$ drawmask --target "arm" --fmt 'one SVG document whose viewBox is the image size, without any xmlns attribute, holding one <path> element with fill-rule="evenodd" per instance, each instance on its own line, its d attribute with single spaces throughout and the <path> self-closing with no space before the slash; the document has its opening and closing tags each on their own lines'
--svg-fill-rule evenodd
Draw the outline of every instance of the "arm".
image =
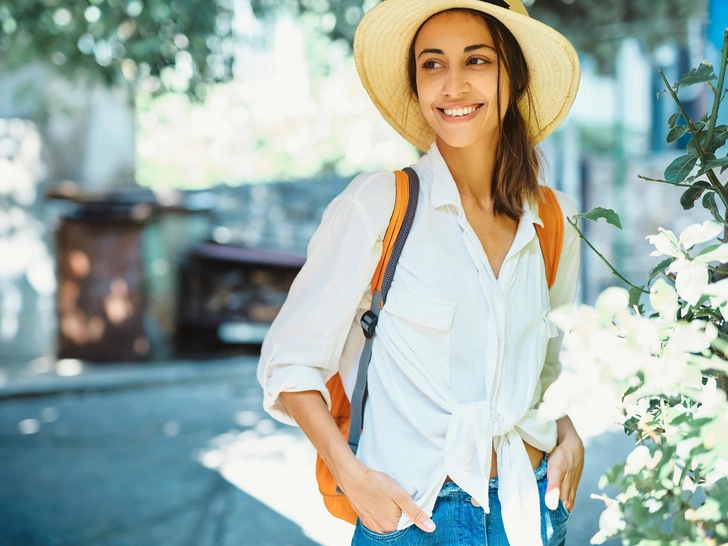
<svg viewBox="0 0 728 546">
<path fill-rule="evenodd" d="M 358 307 L 364 298 L 381 253 L 381 243 L 356 201 L 346 196 L 337 196 L 325 210 L 320 224 L 308 245 L 306 262 L 295 279 L 284 303 L 266 335 L 262 345 L 257 375 L 264 392 L 264 409 L 275 419 L 293 426 L 297 424 L 279 398 L 282 392 L 317 391 L 329 407 L 330 401 L 326 383 L 338 370 L 340 359 Z"/>
<path fill-rule="evenodd" d="M 299 425 L 319 453 L 362 521 L 370 529 L 381 532 L 395 529 L 403 509 L 424 530 L 429 519 L 416 505 L 408 494 L 389 477 L 364 466 L 352 453 L 329 412 L 330 400 L 326 382 L 336 373 L 359 306 L 370 287 L 370 281 L 380 257 L 382 234 L 391 216 L 394 200 L 394 187 L 391 173 L 375 173 L 359 176 L 328 206 L 308 247 L 307 260 L 293 284 L 285 302 L 264 340 L 258 367 L 258 379 L 264 389 L 264 408 L 273 417 L 287 424 Z M 369 182 L 378 186 L 367 188 Z"/>
</svg>

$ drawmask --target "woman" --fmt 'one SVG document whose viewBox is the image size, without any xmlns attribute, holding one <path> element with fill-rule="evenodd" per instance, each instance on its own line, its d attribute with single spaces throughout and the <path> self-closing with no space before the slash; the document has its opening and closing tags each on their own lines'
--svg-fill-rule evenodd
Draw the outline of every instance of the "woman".
<svg viewBox="0 0 728 546">
<path fill-rule="evenodd" d="M 308 248 L 307 260 L 263 344 L 258 374 L 265 395 L 264 408 L 277 419 L 303 428 L 359 516 L 352 544 L 547 546 L 564 544 L 567 522 L 583 467 L 583 444 L 568 417 L 546 423 L 535 416 L 544 391 L 558 377 L 561 336 L 546 315 L 550 309 L 574 299 L 580 261 L 578 237 L 567 224 L 555 283 L 548 289 L 538 235 L 539 162 L 535 146 L 561 123 L 574 100 L 579 78 L 578 58 L 570 44 L 556 31 L 530 18 L 519 0 L 386 0 L 367 12 L 357 30 L 353 51 L 363 85 L 384 117 L 404 138 L 426 153 L 413 167 L 421 182 L 417 212 L 378 323 L 368 376 L 368 395 L 359 450 L 354 457 L 327 409 L 330 399 L 324 383 L 338 371 L 350 396 L 363 339 L 358 320 L 371 303 L 370 281 L 381 252 L 381 245 L 394 205 L 394 175 L 387 171 L 361 174 L 328 206 Z M 577 214 L 575 204 L 561 192 L 555 192 L 565 217 Z"/>
</svg>

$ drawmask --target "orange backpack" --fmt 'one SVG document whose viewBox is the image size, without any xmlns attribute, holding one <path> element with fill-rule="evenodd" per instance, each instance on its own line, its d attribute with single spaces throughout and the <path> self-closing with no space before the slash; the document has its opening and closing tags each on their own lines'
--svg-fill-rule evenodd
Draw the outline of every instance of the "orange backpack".
<svg viewBox="0 0 728 546">
<path fill-rule="evenodd" d="M 359 364 L 356 383 L 351 402 L 345 392 L 340 376 L 337 372 L 327 383 L 331 399 L 330 411 L 342 434 L 347 440 L 354 454 L 357 450 L 361 430 L 366 393 L 366 379 L 374 333 L 380 309 L 384 304 L 402 248 L 409 232 L 416 209 L 419 190 L 419 180 L 415 171 L 408 167 L 401 171 L 395 171 L 396 195 L 394 210 L 384 238 L 381 257 L 372 279 L 372 305 L 370 310 L 364 313 L 361 322 L 366 340 Z M 547 283 L 550 289 L 555 279 L 562 248 L 564 228 L 562 211 L 554 193 L 550 188 L 544 187 L 544 197 L 539 203 L 539 214 L 545 226 L 535 225 L 545 262 Z M 326 507 L 331 514 L 355 525 L 358 516 L 338 486 L 331 472 L 319 455 L 316 464 L 316 478 Z"/>
</svg>

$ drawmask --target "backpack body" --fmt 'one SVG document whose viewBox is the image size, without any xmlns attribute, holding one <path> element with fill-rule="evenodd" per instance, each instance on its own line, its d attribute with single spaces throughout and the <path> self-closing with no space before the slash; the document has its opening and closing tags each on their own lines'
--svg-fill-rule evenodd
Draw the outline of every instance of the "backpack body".
<svg viewBox="0 0 728 546">
<path fill-rule="evenodd" d="M 371 355 L 371 348 L 379 311 L 384 304 L 402 248 L 409 232 L 416 209 L 419 190 L 419 180 L 415 171 L 409 167 L 401 171 L 395 171 L 396 189 L 395 207 L 383 242 L 381 258 L 372 279 L 372 308 L 362 316 L 362 326 L 366 340 L 357 371 L 356 385 L 350 401 L 347 396 L 340 376 L 337 372 L 326 384 L 331 398 L 330 413 L 355 455 L 362 427 L 363 414 L 366 397 L 366 376 Z M 564 228 L 562 211 L 555 194 L 550 188 L 544 187 L 544 197 L 539 203 L 539 214 L 545 226 L 535 225 L 544 258 L 547 282 L 549 289 L 555 280 L 563 243 Z M 332 473 L 320 456 L 316 458 L 316 478 L 326 507 L 331 514 L 354 525 L 358 517 L 345 496 L 338 487 Z"/>
</svg>

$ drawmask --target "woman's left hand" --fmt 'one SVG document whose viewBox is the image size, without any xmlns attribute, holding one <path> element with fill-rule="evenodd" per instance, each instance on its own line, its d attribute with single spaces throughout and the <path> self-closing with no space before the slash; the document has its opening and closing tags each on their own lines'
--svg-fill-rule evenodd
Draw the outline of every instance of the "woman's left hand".
<svg viewBox="0 0 728 546">
<path fill-rule="evenodd" d="M 584 462 L 584 445 L 572 423 L 570 418 L 567 416 L 557 420 L 558 432 L 558 440 L 556 448 L 550 453 L 547 465 L 547 487 L 545 497 L 547 507 L 552 510 L 557 508 L 559 497 L 562 500 L 567 510 L 571 512 L 575 502 L 576 494 L 583 470 Z"/>
</svg>

